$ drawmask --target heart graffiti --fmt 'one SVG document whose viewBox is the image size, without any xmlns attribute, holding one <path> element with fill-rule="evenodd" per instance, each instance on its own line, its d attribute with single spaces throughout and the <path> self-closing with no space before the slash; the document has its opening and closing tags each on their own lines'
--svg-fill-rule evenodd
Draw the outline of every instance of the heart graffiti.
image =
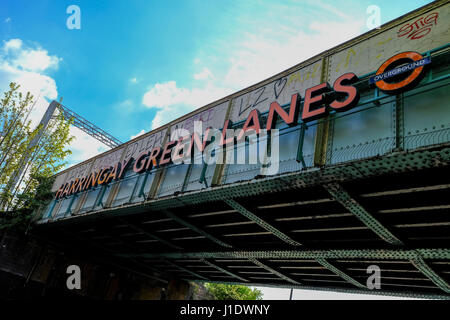
<svg viewBox="0 0 450 320">
<path fill-rule="evenodd" d="M 274 86 L 274 90 L 276 100 L 279 97 L 283 90 L 287 82 L 287 78 L 286 77 L 284 78 L 280 78 L 279 80 L 275 81 Z"/>
</svg>

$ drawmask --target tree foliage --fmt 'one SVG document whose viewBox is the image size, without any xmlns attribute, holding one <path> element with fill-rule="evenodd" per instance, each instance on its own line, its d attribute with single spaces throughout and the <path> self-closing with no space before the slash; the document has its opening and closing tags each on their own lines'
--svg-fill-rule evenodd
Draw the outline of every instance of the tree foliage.
<svg viewBox="0 0 450 320">
<path fill-rule="evenodd" d="M 246 286 L 242 285 L 232 285 L 216 283 L 206 283 L 206 287 L 210 293 L 214 296 L 216 300 L 262 300 L 263 295 L 261 291 L 257 289 L 252 289 Z"/>
<path fill-rule="evenodd" d="M 45 201 L 51 188 L 52 176 L 66 165 L 65 158 L 72 152 L 66 148 L 73 138 L 69 133 L 70 122 L 60 113 L 51 119 L 45 128 L 41 124 L 33 128 L 30 116 L 35 104 L 33 97 L 29 92 L 24 94 L 19 90 L 20 86 L 15 83 L 11 83 L 8 90 L 0 101 L 0 209 L 9 220 L 17 222 L 30 218 L 23 213 L 34 209 Z"/>
</svg>

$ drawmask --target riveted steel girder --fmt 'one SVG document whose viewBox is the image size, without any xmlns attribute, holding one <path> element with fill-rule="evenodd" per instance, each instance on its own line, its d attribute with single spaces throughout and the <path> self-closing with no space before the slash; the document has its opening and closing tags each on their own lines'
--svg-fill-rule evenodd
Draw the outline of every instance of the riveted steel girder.
<svg viewBox="0 0 450 320">
<path fill-rule="evenodd" d="M 414 298 L 429 299 L 433 299 L 450 300 L 450 295 L 442 295 L 422 293 L 417 292 L 397 291 L 372 290 L 368 289 L 357 289 L 359 288 L 351 289 L 335 287 L 320 287 L 300 285 L 290 284 L 279 284 L 257 283 L 252 283 L 252 286 L 259 287 L 257 286 L 267 287 L 284 288 L 288 288 L 304 290 L 316 290 L 320 291 L 362 294 L 388 296 L 409 297 Z M 206 282 L 213 283 L 218 283 L 234 285 L 241 285 L 245 283 L 237 282 L 215 281 L 206 281 L 195 279 L 184 279 L 185 281 L 189 281 L 202 283 Z"/>
<path fill-rule="evenodd" d="M 94 213 L 81 214 L 74 216 L 69 216 L 62 219 L 51 221 L 37 221 L 40 226 L 56 226 L 77 221 L 96 219 L 103 217 L 130 215 L 146 211 L 156 211 L 189 205 L 194 205 L 206 202 L 219 201 L 229 198 L 252 196 L 268 193 L 280 192 L 295 188 L 301 188 L 323 184 L 345 181 L 362 178 L 368 178 L 374 176 L 420 170 L 429 168 L 446 166 L 450 164 L 450 142 L 410 151 L 401 151 L 379 156 L 351 161 L 340 164 L 331 165 L 321 168 L 310 168 L 297 172 L 287 173 L 277 176 L 270 176 L 263 178 L 226 185 L 216 186 L 205 190 L 188 192 L 181 195 L 159 199 L 150 199 L 138 204 L 131 204 L 113 208 L 104 208 Z"/>
<path fill-rule="evenodd" d="M 250 281 L 234 273 L 230 272 L 230 271 L 215 264 L 211 262 L 206 259 L 201 259 L 202 262 L 216 269 L 233 277 L 244 282 L 248 282 Z"/>
<path fill-rule="evenodd" d="M 428 278 L 441 289 L 445 292 L 450 294 L 450 285 L 443 279 L 433 270 L 431 269 L 424 259 L 420 257 L 417 257 L 409 261 L 424 275 Z"/>
<path fill-rule="evenodd" d="M 200 234 L 204 236 L 210 240 L 224 247 L 231 248 L 232 248 L 232 246 L 222 241 L 208 233 L 195 226 L 188 222 L 183 219 L 180 218 L 171 212 L 167 210 L 163 210 L 162 212 L 164 212 L 167 216 L 181 224 Z"/>
<path fill-rule="evenodd" d="M 309 250 L 257 251 L 239 251 L 217 252 L 183 252 L 161 253 L 135 254 L 117 254 L 118 256 L 127 257 L 132 257 L 155 258 L 162 257 L 180 259 L 180 258 L 217 259 L 227 258 L 236 259 L 248 259 L 252 258 L 259 259 L 316 259 L 322 258 L 327 259 L 358 259 L 371 259 L 390 260 L 409 260 L 418 257 L 425 259 L 450 259 L 450 249 L 445 248 L 422 249 L 362 249 L 330 250 Z"/>
<path fill-rule="evenodd" d="M 326 268 L 342 278 L 348 282 L 360 288 L 366 288 L 366 287 L 351 277 L 341 270 L 334 266 L 324 258 L 319 258 L 315 260 Z"/>
<path fill-rule="evenodd" d="M 90 122 L 74 112 L 68 108 L 55 101 L 51 103 L 56 103 L 58 108 L 63 114 L 65 119 L 72 120 L 72 125 L 78 128 L 111 148 L 114 148 L 122 144 L 122 142 Z"/>
<path fill-rule="evenodd" d="M 320 121 L 317 126 L 314 145 L 314 159 L 313 157 L 314 166 L 324 166 L 326 163 L 326 157 L 329 135 L 330 137 L 330 116 L 328 115 L 326 116 L 327 121 Z M 322 61 L 320 81 L 322 83 L 328 81 L 328 72 L 330 65 L 330 57 L 323 57 Z"/>
<path fill-rule="evenodd" d="M 287 235 L 254 214 L 245 208 L 237 202 L 231 199 L 225 199 L 224 202 L 244 216 L 253 221 L 266 230 L 272 233 L 279 238 L 285 242 L 294 246 L 301 246 L 301 244 L 291 238 Z"/>
<path fill-rule="evenodd" d="M 336 183 L 325 184 L 324 186 L 327 191 L 339 202 L 352 213 L 360 220 L 370 229 L 374 232 L 384 240 L 391 244 L 398 245 L 403 245 L 402 241 L 396 237 L 385 227 L 368 212 L 354 199 L 351 196 L 340 184 Z"/>
<path fill-rule="evenodd" d="M 159 237 L 153 234 L 148 232 L 137 226 L 123 219 L 119 219 L 121 222 L 125 224 L 132 229 L 144 234 L 149 237 L 162 243 L 172 248 L 179 250 L 183 249 L 183 248 L 174 244 L 170 243 L 170 242 Z"/>
<path fill-rule="evenodd" d="M 167 259 L 163 259 L 161 260 L 175 267 L 180 270 L 184 271 L 197 277 L 198 278 L 206 280 L 208 280 L 209 279 L 197 273 L 175 263 Z"/>
<path fill-rule="evenodd" d="M 300 283 L 293 279 L 270 267 L 256 259 L 252 258 L 248 260 L 261 267 L 275 275 L 291 283 L 296 284 L 300 284 Z"/>
</svg>

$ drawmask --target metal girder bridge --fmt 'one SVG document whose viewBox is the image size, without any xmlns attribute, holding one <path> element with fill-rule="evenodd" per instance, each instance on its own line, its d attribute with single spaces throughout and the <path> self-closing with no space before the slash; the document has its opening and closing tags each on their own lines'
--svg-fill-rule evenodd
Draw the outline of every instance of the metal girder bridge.
<svg viewBox="0 0 450 320">
<path fill-rule="evenodd" d="M 65 119 L 69 119 L 73 120 L 72 125 L 78 128 L 89 135 L 111 148 L 114 148 L 118 146 L 123 143 L 121 141 L 92 123 L 87 120 L 73 111 L 59 103 L 53 100 L 52 104 L 56 102 L 56 108 L 63 114 Z"/>
<path fill-rule="evenodd" d="M 83 250 L 94 255 L 100 250 L 117 259 L 129 260 L 152 269 L 148 274 L 165 279 L 175 278 L 188 280 L 361 293 L 440 298 L 450 299 L 450 181 L 450 131 L 448 101 L 450 43 L 423 53 L 434 60 L 431 69 L 415 88 L 395 95 L 386 95 L 367 81 L 375 72 L 361 75 L 357 87 L 364 93 L 356 109 L 342 113 L 331 113 L 316 122 L 299 123 L 281 128 L 279 133 L 283 138 L 279 173 L 272 176 L 262 176 L 260 169 L 250 165 L 236 169 L 229 164 L 209 165 L 199 169 L 192 164 L 185 167 L 170 164 L 142 174 L 131 170 L 123 180 L 57 199 L 37 213 L 38 219 L 35 231 L 75 247 L 84 242 Z M 374 265 L 381 269 L 381 290 L 369 290 L 367 268 Z M 320 56 L 322 82 L 328 81 L 331 56 Z M 133 141 L 116 150 L 124 157 L 129 149 L 141 152 L 141 145 Z M 230 98 L 225 117 L 230 117 L 232 102 L 245 94 L 241 92 Z M 157 130 L 142 137 L 142 144 L 154 141 L 149 138 L 164 130 Z M 169 123 L 162 139 L 166 142 L 172 127 Z M 70 180 L 62 176 L 61 183 L 69 185 Z M 243 123 L 236 122 L 234 128 L 242 128 Z M 275 84 L 284 82 L 274 77 Z M 101 156 L 90 161 L 95 164 Z M 269 112 L 260 115 L 264 120 Z"/>
<path fill-rule="evenodd" d="M 450 188 L 446 180 L 450 167 L 450 145 L 440 145 L 409 152 L 398 152 L 382 159 L 377 157 L 324 168 L 320 171 L 310 170 L 192 193 L 113 208 L 104 208 L 95 215 L 77 216 L 40 225 L 42 232 L 52 234 L 64 241 L 73 241 L 78 238 L 96 248 L 102 248 L 113 256 L 151 267 L 160 278 L 181 278 L 190 281 L 232 283 L 358 293 L 438 298 L 450 298 L 450 245 L 447 231 L 450 223 L 446 213 L 450 207 L 449 198 L 443 196 Z M 374 264 L 380 266 L 382 274 L 382 290 L 368 290 L 366 268 Z M 384 183 L 388 176 L 391 180 L 388 188 Z"/>
</svg>

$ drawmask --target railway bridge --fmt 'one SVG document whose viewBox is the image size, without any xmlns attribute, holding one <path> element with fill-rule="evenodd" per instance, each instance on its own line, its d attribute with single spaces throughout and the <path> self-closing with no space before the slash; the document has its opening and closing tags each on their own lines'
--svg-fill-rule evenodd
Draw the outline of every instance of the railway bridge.
<svg viewBox="0 0 450 320">
<path fill-rule="evenodd" d="M 41 236 L 115 262 L 132 271 L 162 282 L 172 278 L 198 282 L 214 282 L 407 296 L 449 298 L 450 294 L 450 62 L 449 30 L 450 6 L 447 1 L 436 1 L 358 37 L 311 58 L 266 80 L 210 104 L 58 174 L 53 188 L 55 198 L 35 214 L 35 232 Z M 177 163 L 161 160 L 176 147 L 172 134 L 181 128 L 193 135 L 194 121 L 202 121 L 204 128 L 255 130 L 265 128 L 278 129 L 278 171 L 274 174 L 266 174 L 267 166 L 261 163 Z M 377 265 L 381 271 L 381 289 L 369 290 L 367 267 Z M 249 147 L 248 141 L 225 150 L 228 155 Z"/>
</svg>

